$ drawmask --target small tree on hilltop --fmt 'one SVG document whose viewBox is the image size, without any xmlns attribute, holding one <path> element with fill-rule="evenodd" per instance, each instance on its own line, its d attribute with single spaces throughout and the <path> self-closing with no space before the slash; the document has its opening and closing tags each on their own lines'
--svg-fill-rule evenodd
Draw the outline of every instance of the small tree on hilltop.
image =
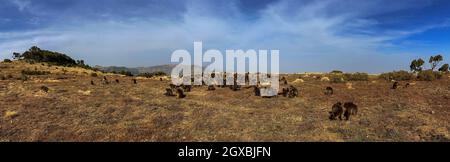
<svg viewBox="0 0 450 162">
<path fill-rule="evenodd" d="M 437 56 L 431 56 L 429 60 L 429 62 L 431 65 L 431 70 L 433 71 L 439 64 L 443 59 L 444 58 L 440 55 L 435 55 Z"/>
<path fill-rule="evenodd" d="M 412 61 L 410 67 L 411 71 L 416 72 L 418 72 L 422 71 L 422 67 L 424 63 L 424 59 L 423 61 L 420 57 L 419 59 L 415 60 Z"/>
</svg>

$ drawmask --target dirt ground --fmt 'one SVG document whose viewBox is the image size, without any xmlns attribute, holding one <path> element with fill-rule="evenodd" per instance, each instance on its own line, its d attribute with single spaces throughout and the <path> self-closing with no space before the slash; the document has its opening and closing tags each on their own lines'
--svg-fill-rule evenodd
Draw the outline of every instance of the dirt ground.
<svg viewBox="0 0 450 162">
<path fill-rule="evenodd" d="M 163 95 L 170 81 L 155 79 L 137 78 L 137 84 L 133 84 L 131 77 L 98 73 L 98 77 L 91 76 L 92 71 L 82 69 L 13 62 L 15 63 L 0 63 L 0 75 L 12 77 L 0 81 L 0 141 L 450 141 L 450 79 L 447 75 L 442 79 L 430 82 L 413 81 L 415 84 L 407 88 L 389 89 L 393 83 L 372 78 L 368 81 L 360 81 L 334 84 L 307 76 L 293 75 L 286 76 L 290 83 L 299 89 L 301 96 L 294 98 L 277 97 L 273 98 L 262 98 L 254 96 L 252 88 L 244 88 L 239 91 L 233 91 L 227 88 L 218 88 L 214 91 L 207 91 L 207 87 L 196 87 L 183 99 Z M 359 109 L 358 115 L 352 117 L 349 121 L 329 120 L 328 115 L 332 105 L 338 101 L 343 102 L 351 101 L 358 105 Z M 25 81 L 19 79 L 23 69 L 46 70 L 52 73 L 48 75 L 31 76 Z M 331 96 L 323 95 L 326 86 L 334 87 L 335 94 Z M 112 82 L 107 85 L 100 83 L 104 75 Z M 42 85 L 50 88 L 47 93 L 40 89 Z M 292 82 L 301 77 L 304 82 Z M 113 82 L 118 78 L 120 83 Z M 96 85 L 91 85 L 91 79 Z M 407 82 L 401 82 L 402 86 Z M 352 84 L 350 89 L 348 84 Z"/>
</svg>

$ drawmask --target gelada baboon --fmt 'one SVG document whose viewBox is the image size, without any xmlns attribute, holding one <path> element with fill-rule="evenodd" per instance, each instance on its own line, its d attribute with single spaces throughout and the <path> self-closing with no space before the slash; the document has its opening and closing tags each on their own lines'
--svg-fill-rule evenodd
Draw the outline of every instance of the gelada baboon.
<svg viewBox="0 0 450 162">
<path fill-rule="evenodd" d="M 325 94 L 326 95 L 332 95 L 334 92 L 332 87 L 326 87 Z"/>
<path fill-rule="evenodd" d="M 132 79 L 133 83 L 136 84 L 137 84 L 137 80 L 136 79 Z"/>
<path fill-rule="evenodd" d="M 178 98 L 185 98 L 186 96 L 183 89 L 179 88 L 177 90 Z"/>
<path fill-rule="evenodd" d="M 356 105 L 352 102 L 348 102 L 344 103 L 345 113 L 344 111 L 344 116 L 346 119 L 344 120 L 349 120 L 351 115 L 357 115 L 358 110 L 357 105 Z"/>
<path fill-rule="evenodd" d="M 278 94 L 281 95 L 284 97 L 287 97 L 289 92 L 289 88 L 282 88 L 282 92 Z"/>
<path fill-rule="evenodd" d="M 410 85 L 410 83 L 406 83 L 404 87 L 404 88 L 408 88 Z"/>
<path fill-rule="evenodd" d="M 166 93 L 163 94 L 166 96 L 176 96 L 173 92 L 171 88 L 166 88 Z"/>
<path fill-rule="evenodd" d="M 337 117 L 341 120 L 342 120 L 342 116 L 343 112 L 342 103 L 340 102 L 335 103 L 332 107 L 332 111 L 329 112 L 330 116 L 329 117 L 330 120 L 336 120 L 336 116 Z"/>
<path fill-rule="evenodd" d="M 214 91 L 215 89 L 214 85 L 209 85 L 208 87 L 208 91 Z"/>
<path fill-rule="evenodd" d="M 394 82 L 392 86 L 392 89 L 397 89 L 399 85 L 399 83 L 398 82 Z"/>
<path fill-rule="evenodd" d="M 115 79 L 116 83 L 120 83 L 119 79 Z"/>
<path fill-rule="evenodd" d="M 289 91 L 288 96 L 289 98 L 293 98 L 298 96 L 298 89 L 292 85 L 289 87 Z"/>
<path fill-rule="evenodd" d="M 161 79 L 160 77 L 160 81 L 163 81 L 162 77 Z"/>
<path fill-rule="evenodd" d="M 255 96 L 261 96 L 260 89 L 258 86 L 254 86 L 254 90 Z"/>
<path fill-rule="evenodd" d="M 49 89 L 49 88 L 45 86 L 41 86 L 40 89 L 41 90 L 46 93 L 48 93 Z"/>
<path fill-rule="evenodd" d="M 185 92 L 191 92 L 192 86 L 193 85 L 181 85 L 181 87 L 184 91 Z"/>
<path fill-rule="evenodd" d="M 103 84 L 109 84 L 109 82 L 107 78 L 106 77 L 105 75 L 103 78 Z"/>
<path fill-rule="evenodd" d="M 93 80 L 92 79 L 90 83 L 92 84 L 90 85 L 95 85 Z"/>
</svg>

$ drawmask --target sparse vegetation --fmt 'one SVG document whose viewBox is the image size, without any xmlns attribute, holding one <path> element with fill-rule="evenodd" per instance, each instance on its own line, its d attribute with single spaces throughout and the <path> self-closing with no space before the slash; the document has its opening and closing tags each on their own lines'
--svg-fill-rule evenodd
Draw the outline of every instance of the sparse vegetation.
<svg viewBox="0 0 450 162">
<path fill-rule="evenodd" d="M 47 75 L 51 73 L 48 71 L 31 70 L 26 69 L 27 70 L 22 70 L 21 73 L 27 75 Z"/>
<path fill-rule="evenodd" d="M 93 77 L 98 77 L 98 74 L 96 73 L 91 73 L 90 76 Z"/>
<path fill-rule="evenodd" d="M 17 60 L 10 68 L 2 69 L 1 74 L 19 77 L 22 70 L 31 70 L 49 71 L 49 74 L 31 77 L 24 83 L 14 79 L 1 81 L 0 90 L 0 110 L 3 122 L 0 122 L 0 140 L 25 141 L 431 141 L 437 136 L 442 140 L 449 140 L 447 104 L 450 92 L 448 88 L 450 78 L 445 77 L 431 82 L 411 82 L 411 87 L 405 88 L 406 83 L 397 78 L 415 78 L 414 73 L 402 72 L 393 72 L 386 78 L 399 80 L 398 90 L 391 90 L 392 82 L 377 81 L 370 75 L 370 82 L 352 82 L 348 84 L 332 84 L 321 79 L 328 77 L 332 82 L 335 78 L 339 83 L 350 80 L 349 78 L 364 78 L 355 80 L 365 80 L 366 74 L 348 75 L 344 74 L 314 74 L 314 76 L 302 77 L 302 82 L 294 83 L 293 81 L 300 78 L 300 74 L 281 75 L 298 89 L 298 97 L 290 98 L 281 97 L 265 98 L 257 96 L 258 88 L 244 86 L 237 92 L 217 85 L 214 91 L 208 91 L 208 86 L 193 86 L 190 92 L 180 90 L 181 98 L 163 96 L 170 81 L 166 80 L 138 78 L 125 78 L 119 75 L 97 73 L 101 78 L 91 78 L 93 71 L 72 67 L 49 67 L 38 64 L 32 65 Z M 329 108 L 338 101 L 355 103 L 360 113 L 351 117 L 350 122 L 329 121 Z M 331 87 L 335 92 L 324 95 L 325 87 Z M 103 75 L 109 80 L 110 84 L 102 84 Z M 7 111 L 16 112 L 16 115 L 6 115 Z M 170 95 L 177 95 L 179 91 L 173 91 Z M 112 83 L 120 78 L 120 84 Z M 68 73 L 62 76 L 62 70 Z M 137 80 L 140 84 L 133 84 Z"/>
<path fill-rule="evenodd" d="M 418 73 L 417 79 L 423 81 L 433 81 L 437 79 L 441 79 L 442 77 L 442 73 L 434 71 L 433 72 L 430 68 L 430 70 L 425 70 Z"/>
<path fill-rule="evenodd" d="M 379 76 L 380 79 L 383 79 L 389 81 L 393 80 L 400 81 L 406 81 L 414 79 L 414 75 L 413 74 L 406 71 L 400 70 L 402 71 L 396 71 L 387 73 L 383 73 L 380 75 Z"/>
<path fill-rule="evenodd" d="M 369 75 L 366 73 L 361 73 L 357 72 L 359 73 L 348 73 L 344 74 L 344 77 L 346 81 L 368 81 L 369 79 Z"/>
<path fill-rule="evenodd" d="M 328 77 L 331 83 L 345 83 L 345 80 L 342 75 L 331 75 Z"/>
</svg>

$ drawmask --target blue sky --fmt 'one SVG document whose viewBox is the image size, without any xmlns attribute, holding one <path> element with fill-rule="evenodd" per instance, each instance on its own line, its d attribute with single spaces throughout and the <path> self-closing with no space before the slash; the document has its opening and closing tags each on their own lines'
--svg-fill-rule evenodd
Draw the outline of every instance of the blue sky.
<svg viewBox="0 0 450 162">
<path fill-rule="evenodd" d="M 445 60 L 450 60 L 450 1 L 446 0 L 309 0 L 139 0 L 43 0 L 36 1 L 27 0 L 0 0 L 0 58 L 10 58 L 13 51 L 22 52 L 34 45 L 47 49 L 64 52 L 78 59 L 83 59 L 90 65 L 149 66 L 170 63 L 171 53 L 177 49 L 193 49 L 193 41 L 202 41 L 205 49 L 218 49 L 225 53 L 224 49 L 280 49 L 280 69 L 284 72 L 325 72 L 337 69 L 352 72 L 360 71 L 374 73 L 404 69 L 408 69 L 410 61 L 419 57 L 426 59 L 431 55 L 442 54 Z"/>
</svg>

